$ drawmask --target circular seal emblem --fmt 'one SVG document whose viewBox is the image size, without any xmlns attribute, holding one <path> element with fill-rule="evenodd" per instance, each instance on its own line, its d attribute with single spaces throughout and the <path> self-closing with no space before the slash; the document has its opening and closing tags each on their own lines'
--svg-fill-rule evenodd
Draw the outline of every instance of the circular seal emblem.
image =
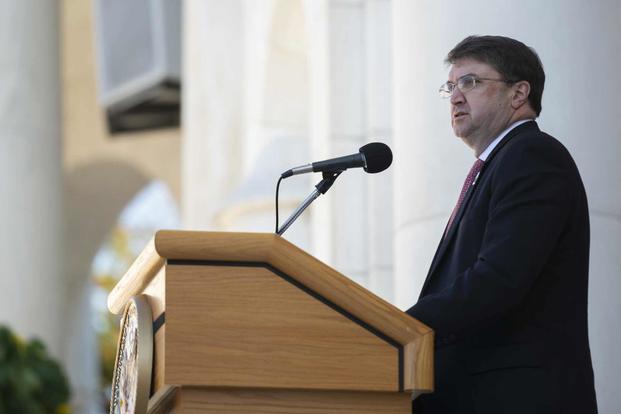
<svg viewBox="0 0 621 414">
<path fill-rule="evenodd" d="M 131 298 L 125 308 L 120 324 L 120 331 L 111 392 L 110 414 L 146 414 L 148 405 L 151 383 L 151 379 L 153 344 L 153 326 L 151 309 L 144 295 L 138 295 Z"/>
</svg>

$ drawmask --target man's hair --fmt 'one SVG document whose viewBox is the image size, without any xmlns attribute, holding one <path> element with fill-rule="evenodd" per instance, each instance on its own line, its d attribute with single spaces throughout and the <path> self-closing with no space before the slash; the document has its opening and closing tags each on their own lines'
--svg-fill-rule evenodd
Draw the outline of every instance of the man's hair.
<svg viewBox="0 0 621 414">
<path fill-rule="evenodd" d="M 537 54 L 533 49 L 514 39 L 500 36 L 469 36 L 457 44 L 448 54 L 445 60 L 446 64 L 453 64 L 460 59 L 472 59 L 491 66 L 507 80 L 512 82 L 527 81 L 530 85 L 530 92 L 528 98 L 530 105 L 538 117 L 542 109 L 541 104 L 545 80 L 545 73 L 541 62 Z"/>
</svg>

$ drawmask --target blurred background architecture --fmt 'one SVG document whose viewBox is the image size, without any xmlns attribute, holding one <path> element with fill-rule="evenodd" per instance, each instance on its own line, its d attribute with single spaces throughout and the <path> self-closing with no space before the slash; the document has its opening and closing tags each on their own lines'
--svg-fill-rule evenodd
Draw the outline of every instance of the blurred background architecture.
<svg viewBox="0 0 621 414">
<path fill-rule="evenodd" d="M 105 294 L 157 228 L 272 232 L 274 228 L 274 190 L 280 172 L 307 162 L 352 153 L 370 140 L 389 143 L 395 156 L 391 169 L 371 176 L 360 170 L 348 171 L 286 232 L 285 237 L 403 310 L 415 302 L 445 224 L 472 159 L 472 153 L 451 133 L 447 102 L 437 98 L 437 87 L 446 80 L 445 55 L 457 42 L 469 34 L 498 34 L 518 38 L 538 51 L 548 76 L 539 126 L 565 143 L 579 165 L 589 198 L 591 214 L 590 335 L 598 400 L 602 414 L 621 410 L 621 396 L 616 389 L 621 377 L 621 363 L 615 354 L 621 339 L 617 318 L 621 311 L 621 182 L 621 125 L 617 120 L 616 66 L 621 45 L 621 5 L 615 0 L 591 2 L 572 0 L 506 2 L 475 0 L 471 2 L 396 0 L 108 0 L 0 1 L 0 77 L 3 86 L 0 96 L 0 213 L 7 223 L 0 237 L 0 321 L 26 337 L 40 336 L 65 368 L 71 380 L 75 413 L 104 412 L 106 362 L 113 358 L 115 321 L 105 312 Z M 290 178 L 281 184 L 281 223 L 309 192 L 320 177 L 307 175 Z"/>
</svg>

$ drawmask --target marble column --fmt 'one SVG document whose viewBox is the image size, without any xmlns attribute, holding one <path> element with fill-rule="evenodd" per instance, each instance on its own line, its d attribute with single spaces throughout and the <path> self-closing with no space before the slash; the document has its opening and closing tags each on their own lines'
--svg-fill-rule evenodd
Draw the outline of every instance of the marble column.
<svg viewBox="0 0 621 414">
<path fill-rule="evenodd" d="M 305 2 L 311 73 L 310 118 L 311 143 L 314 159 L 322 159 L 355 152 L 367 142 L 377 141 L 392 144 L 391 90 L 391 5 L 389 0 L 348 0 L 320 1 L 310 0 Z M 382 297 L 391 300 L 393 294 L 392 271 L 393 254 L 392 243 L 393 214 L 392 201 L 392 174 L 390 170 L 377 175 L 367 175 L 361 170 L 351 170 L 343 173 L 326 197 L 314 206 L 312 228 L 314 253 L 320 258 Z"/>
<path fill-rule="evenodd" d="M 364 16 L 366 44 L 365 48 L 366 122 L 366 142 L 381 141 L 392 147 L 393 143 L 392 116 L 392 51 L 391 0 L 366 0 Z M 393 197 L 394 163 L 389 169 L 383 172 L 365 177 L 368 190 L 367 196 L 368 210 L 366 230 L 368 253 L 367 261 L 368 271 L 368 279 L 367 288 L 390 302 L 394 299 L 393 266 Z"/>
<path fill-rule="evenodd" d="M 182 164 L 182 215 L 184 227 L 196 230 L 212 230 L 216 228 L 214 217 L 231 191 L 238 182 L 243 171 L 241 145 L 243 132 L 244 26 L 244 0 L 221 1 L 217 0 L 188 0 L 184 2 L 183 19 L 183 63 Z"/>
<path fill-rule="evenodd" d="M 63 275 L 62 175 L 59 55 L 58 5 L 56 1 L 44 2 L 25 0 L 0 2 L 0 91 L 0 216 L 4 220 L 3 230 L 0 236 L 0 260 L 2 267 L 0 278 L 0 323 L 9 325 L 16 333 L 25 338 L 38 337 L 44 341 L 54 356 L 62 357 L 62 316 L 66 281 Z"/>
<path fill-rule="evenodd" d="M 225 230 L 275 232 L 274 197 L 276 183 L 281 173 L 290 168 L 310 161 L 308 141 L 308 68 L 305 24 L 301 0 L 257 0 L 245 2 L 244 15 L 245 47 L 243 144 L 241 149 L 243 158 L 243 175 L 217 216 L 219 225 Z M 279 225 L 283 224 L 295 207 L 300 204 L 312 188 L 308 176 L 296 176 L 281 182 L 279 196 Z M 310 213 L 306 211 L 285 233 L 283 237 L 308 250 Z"/>
</svg>

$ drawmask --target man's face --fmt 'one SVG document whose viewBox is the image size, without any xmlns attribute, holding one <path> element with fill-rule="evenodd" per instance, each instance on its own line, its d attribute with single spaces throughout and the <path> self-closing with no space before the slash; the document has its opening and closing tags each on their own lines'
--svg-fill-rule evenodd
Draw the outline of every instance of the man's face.
<svg viewBox="0 0 621 414">
<path fill-rule="evenodd" d="M 499 134 L 508 126 L 514 111 L 511 106 L 512 92 L 511 86 L 504 82 L 485 80 L 480 80 L 473 89 L 463 93 L 456 86 L 450 99 L 451 122 L 455 135 L 463 139 L 467 145 L 480 152 Z M 451 67 L 448 77 L 449 81 L 456 84 L 459 79 L 466 75 L 473 75 L 478 78 L 494 79 L 499 80 L 503 78 L 494 68 L 487 64 L 470 59 L 462 59 L 455 62 Z"/>
</svg>

